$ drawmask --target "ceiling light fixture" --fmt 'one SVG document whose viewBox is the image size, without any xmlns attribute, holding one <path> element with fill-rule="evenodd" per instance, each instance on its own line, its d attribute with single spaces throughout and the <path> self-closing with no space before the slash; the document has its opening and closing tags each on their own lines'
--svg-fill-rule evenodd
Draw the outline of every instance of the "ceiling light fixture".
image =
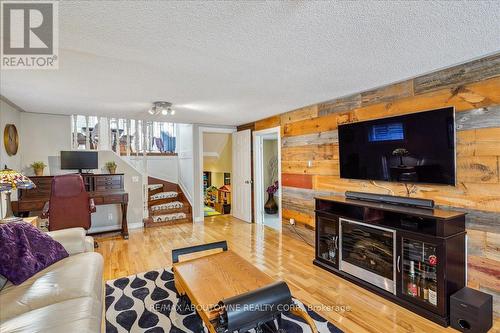
<svg viewBox="0 0 500 333">
<path fill-rule="evenodd" d="M 176 113 L 175 112 L 172 108 L 172 103 L 163 101 L 156 101 L 158 102 L 154 102 L 152 107 L 147 112 L 151 115 L 160 115 L 160 114 L 165 116 L 169 115 L 173 115 Z"/>
</svg>

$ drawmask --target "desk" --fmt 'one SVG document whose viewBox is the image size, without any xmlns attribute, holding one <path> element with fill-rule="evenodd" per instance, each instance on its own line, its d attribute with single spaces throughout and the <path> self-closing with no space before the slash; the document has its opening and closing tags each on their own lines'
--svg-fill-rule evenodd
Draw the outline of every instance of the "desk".
<svg viewBox="0 0 500 333">
<path fill-rule="evenodd" d="M 81 176 L 83 177 L 86 189 L 89 194 L 89 197 L 94 199 L 95 205 L 101 205 L 118 204 L 121 206 L 122 216 L 121 227 L 115 231 L 120 231 L 124 239 L 128 239 L 127 211 L 128 205 L 128 193 L 124 191 L 124 185 L 123 174 L 86 174 Z M 28 190 L 18 190 L 18 201 L 12 201 L 12 209 L 15 214 L 19 216 L 28 216 L 30 212 L 41 212 L 46 202 L 50 200 L 51 186 L 53 176 L 34 176 L 29 178 L 35 183 L 36 188 Z"/>
<path fill-rule="evenodd" d="M 127 240 L 129 236 L 128 233 L 127 215 L 128 201 L 128 193 L 124 191 L 92 191 L 94 192 L 89 192 L 89 196 L 94 199 L 95 205 L 99 205 L 120 204 L 121 208 L 122 215 L 121 224 L 121 228 L 116 231 L 121 231 L 122 237 Z M 98 232 L 92 234 L 100 234 Z M 111 232 L 110 230 L 105 232 Z"/>
</svg>

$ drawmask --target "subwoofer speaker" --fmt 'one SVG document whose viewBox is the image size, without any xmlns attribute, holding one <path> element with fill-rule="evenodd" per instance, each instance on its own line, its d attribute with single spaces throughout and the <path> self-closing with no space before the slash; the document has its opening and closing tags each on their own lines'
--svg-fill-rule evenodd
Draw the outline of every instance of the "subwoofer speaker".
<svg viewBox="0 0 500 333">
<path fill-rule="evenodd" d="M 492 326 L 493 311 L 492 304 L 492 296 L 488 294 L 466 287 L 453 294 L 450 298 L 450 326 L 461 332 L 476 333 L 486 333 Z"/>
</svg>

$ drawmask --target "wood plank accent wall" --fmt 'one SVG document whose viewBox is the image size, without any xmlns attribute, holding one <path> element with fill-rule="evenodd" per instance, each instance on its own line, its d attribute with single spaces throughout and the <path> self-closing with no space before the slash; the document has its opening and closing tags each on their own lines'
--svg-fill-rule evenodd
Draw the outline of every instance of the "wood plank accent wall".
<svg viewBox="0 0 500 333">
<path fill-rule="evenodd" d="M 347 190 L 400 195 L 407 195 L 405 184 L 397 183 L 349 180 L 339 178 L 339 160 L 337 128 L 339 124 L 411 113 L 449 106 L 454 106 L 456 110 L 457 144 L 457 186 L 421 185 L 411 186 L 412 197 L 433 199 L 442 208 L 452 207 L 468 212 L 467 225 L 469 239 L 468 252 L 468 285 L 494 295 L 495 313 L 500 316 L 500 113 L 500 52 L 484 58 L 428 74 L 409 80 L 305 107 L 255 122 L 255 130 L 281 126 L 282 148 L 283 216 L 287 219 L 293 218 L 309 227 L 314 227 L 314 195 L 343 194 Z M 308 167 L 308 161 L 312 161 L 312 165 Z"/>
</svg>

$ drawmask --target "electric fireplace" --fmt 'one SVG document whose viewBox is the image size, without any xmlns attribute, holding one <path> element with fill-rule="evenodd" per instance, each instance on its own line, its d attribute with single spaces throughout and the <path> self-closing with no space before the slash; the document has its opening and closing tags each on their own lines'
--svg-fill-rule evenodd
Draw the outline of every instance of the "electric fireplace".
<svg viewBox="0 0 500 333">
<path fill-rule="evenodd" d="M 396 293 L 396 243 L 395 230 L 384 228 L 342 218 L 340 218 L 339 257 L 340 262 L 339 269 L 394 294 Z"/>
</svg>

